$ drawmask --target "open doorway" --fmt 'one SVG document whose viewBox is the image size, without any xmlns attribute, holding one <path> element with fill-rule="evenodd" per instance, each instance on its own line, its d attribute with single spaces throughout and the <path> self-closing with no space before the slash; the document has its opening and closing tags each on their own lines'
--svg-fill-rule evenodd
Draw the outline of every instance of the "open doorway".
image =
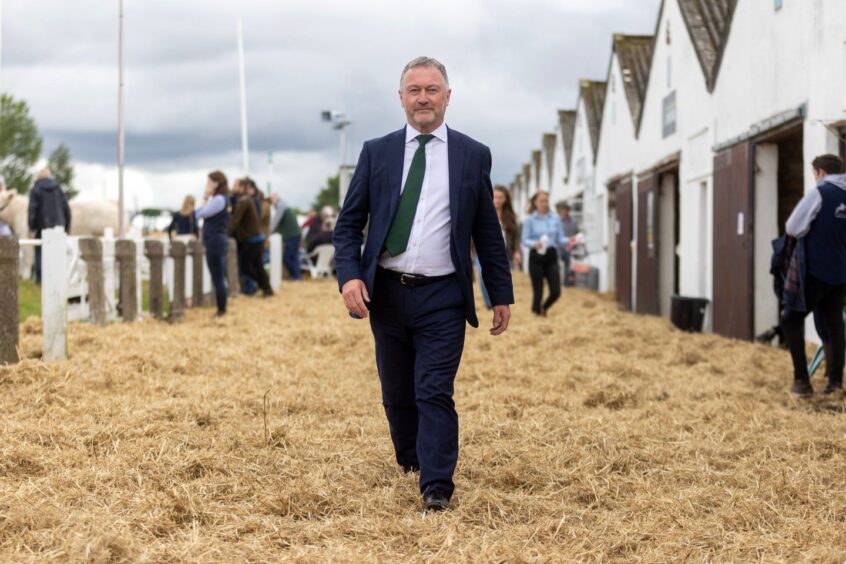
<svg viewBox="0 0 846 564">
<path fill-rule="evenodd" d="M 679 281 L 680 277 L 678 252 L 680 239 L 679 204 L 679 174 L 678 167 L 660 174 L 659 206 L 659 239 L 661 243 L 658 248 L 659 258 L 658 311 L 660 315 L 669 316 L 671 311 L 671 304 L 672 296 L 679 293 Z"/>
<path fill-rule="evenodd" d="M 779 316 L 779 303 L 772 289 L 772 279 L 769 272 L 772 250 L 771 241 L 784 234 L 787 219 L 804 194 L 803 126 L 799 124 L 768 136 L 755 144 L 754 247 L 755 251 L 754 282 L 754 334 L 759 335 L 778 324 Z"/>
<path fill-rule="evenodd" d="M 678 292 L 679 284 L 679 263 L 677 254 L 680 234 L 679 217 L 679 186 L 678 161 L 675 166 L 650 173 L 639 178 L 638 185 L 638 222 L 636 283 L 636 312 L 657 315 L 669 315 L 672 295 Z"/>
</svg>

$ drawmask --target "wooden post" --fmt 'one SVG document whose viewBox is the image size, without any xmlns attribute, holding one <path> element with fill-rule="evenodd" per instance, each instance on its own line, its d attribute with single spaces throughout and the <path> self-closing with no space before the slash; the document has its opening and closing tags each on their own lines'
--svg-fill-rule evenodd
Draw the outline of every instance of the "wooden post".
<svg viewBox="0 0 846 564">
<path fill-rule="evenodd" d="M 107 310 L 103 263 L 103 250 L 101 241 L 97 238 L 80 238 L 79 245 L 81 258 L 86 263 L 88 291 L 88 302 L 90 321 L 96 325 L 105 326 L 107 322 Z"/>
<path fill-rule="evenodd" d="M 237 258 L 237 241 L 233 238 L 229 238 L 228 244 L 227 261 L 228 294 L 231 297 L 237 296 L 240 292 L 240 279 Z"/>
<path fill-rule="evenodd" d="M 62 360 L 66 358 L 67 350 L 67 239 L 66 233 L 62 227 L 55 227 L 42 231 L 42 310 L 43 332 L 43 360 L 48 361 Z"/>
<path fill-rule="evenodd" d="M 170 245 L 170 255 L 173 260 L 173 289 L 170 298 L 170 307 L 169 316 L 172 320 L 183 315 L 185 310 L 186 304 L 185 290 L 186 282 L 185 278 L 186 272 L 186 246 L 184 242 L 173 240 Z"/>
<path fill-rule="evenodd" d="M 192 308 L 203 307 L 203 280 L 204 276 L 203 267 L 203 245 L 201 241 L 191 241 L 188 248 L 192 258 L 192 297 L 191 304 Z"/>
<path fill-rule="evenodd" d="M 124 321 L 129 322 L 137 320 L 138 315 L 136 269 L 136 246 L 134 241 L 125 239 L 121 239 L 116 242 L 116 258 L 119 264 L 119 281 L 120 308 L 121 316 Z"/>
<path fill-rule="evenodd" d="M 19 245 L 14 237 L 0 237 L 0 364 L 10 364 L 18 362 L 19 326 L 18 291 Z"/>
<path fill-rule="evenodd" d="M 150 263 L 149 298 L 149 304 L 150 312 L 155 319 L 162 319 L 164 314 L 164 292 L 163 275 L 164 247 L 161 241 L 147 240 L 145 243 L 145 254 Z"/>
<path fill-rule="evenodd" d="M 281 284 L 282 276 L 282 239 L 280 234 L 275 233 L 270 236 L 270 282 L 271 286 L 274 291 L 278 290 Z"/>
</svg>

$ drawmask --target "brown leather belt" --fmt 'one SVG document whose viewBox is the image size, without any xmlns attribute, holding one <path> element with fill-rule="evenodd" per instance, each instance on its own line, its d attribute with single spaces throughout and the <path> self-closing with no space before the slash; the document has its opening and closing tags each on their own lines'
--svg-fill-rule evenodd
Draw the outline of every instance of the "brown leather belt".
<svg viewBox="0 0 846 564">
<path fill-rule="evenodd" d="M 422 286 L 454 277 L 454 273 L 438 276 L 425 276 L 399 272 L 378 267 L 378 271 L 398 281 L 403 285 L 409 287 L 415 287 Z"/>
</svg>

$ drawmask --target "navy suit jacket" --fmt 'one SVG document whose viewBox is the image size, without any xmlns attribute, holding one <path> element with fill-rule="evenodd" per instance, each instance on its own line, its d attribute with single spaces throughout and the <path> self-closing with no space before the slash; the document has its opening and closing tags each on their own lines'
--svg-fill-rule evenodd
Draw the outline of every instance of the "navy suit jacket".
<svg viewBox="0 0 846 564">
<path fill-rule="evenodd" d="M 493 203 L 490 175 L 491 155 L 488 147 L 452 129 L 448 129 L 448 159 L 451 232 L 449 251 L 465 301 L 466 318 L 473 327 L 478 327 L 472 282 L 471 238 L 481 263 L 484 281 L 493 305 L 505 305 L 514 303 L 512 281 L 503 235 Z M 374 295 L 374 279 L 378 261 L 384 250 L 386 237 L 400 200 L 406 139 L 404 127 L 383 137 L 365 142 L 334 231 L 335 261 L 340 287 L 354 278 L 363 280 L 372 299 Z M 367 230 L 366 243 L 363 234 L 366 226 Z"/>
</svg>

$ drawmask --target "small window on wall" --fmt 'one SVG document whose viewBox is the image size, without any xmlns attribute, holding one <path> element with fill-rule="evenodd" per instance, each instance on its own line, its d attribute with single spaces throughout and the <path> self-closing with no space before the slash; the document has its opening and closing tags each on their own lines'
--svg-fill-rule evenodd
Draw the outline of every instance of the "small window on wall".
<svg viewBox="0 0 846 564">
<path fill-rule="evenodd" d="M 668 137 L 676 132 L 676 94 L 674 90 L 664 98 L 663 103 L 662 128 L 662 133 L 664 138 Z"/>
<path fill-rule="evenodd" d="M 846 163 L 846 127 L 839 128 L 839 155 L 842 160 Z"/>
<path fill-rule="evenodd" d="M 774 0 L 774 7 L 775 11 L 779 11 L 782 7 L 783 3 L 783 0 Z"/>
</svg>

